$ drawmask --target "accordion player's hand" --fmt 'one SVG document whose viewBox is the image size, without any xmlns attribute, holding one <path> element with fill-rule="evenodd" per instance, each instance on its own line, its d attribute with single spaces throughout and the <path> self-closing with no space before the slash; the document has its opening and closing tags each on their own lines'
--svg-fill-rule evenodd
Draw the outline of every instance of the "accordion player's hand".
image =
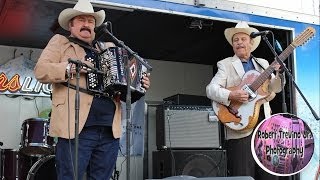
<svg viewBox="0 0 320 180">
<path fill-rule="evenodd" d="M 142 85 L 147 91 L 149 89 L 150 85 L 150 78 L 149 80 L 150 73 L 146 73 L 146 74 L 142 76 L 142 81 L 141 79 Z"/>
</svg>

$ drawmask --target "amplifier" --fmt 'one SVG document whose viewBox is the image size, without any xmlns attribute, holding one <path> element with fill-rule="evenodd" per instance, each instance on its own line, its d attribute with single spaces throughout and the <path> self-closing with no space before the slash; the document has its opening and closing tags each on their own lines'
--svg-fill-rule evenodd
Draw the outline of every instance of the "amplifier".
<svg viewBox="0 0 320 180">
<path fill-rule="evenodd" d="M 163 99 L 164 103 L 170 105 L 190 105 L 207 106 L 211 106 L 211 100 L 205 96 L 192 95 L 182 94 L 177 94 Z"/>
<path fill-rule="evenodd" d="M 204 149 L 221 148 L 221 127 L 220 123 L 215 115 L 211 106 L 196 106 L 174 105 L 162 105 L 157 107 L 156 114 L 156 142 L 158 150 L 169 148 L 176 149 Z"/>
</svg>

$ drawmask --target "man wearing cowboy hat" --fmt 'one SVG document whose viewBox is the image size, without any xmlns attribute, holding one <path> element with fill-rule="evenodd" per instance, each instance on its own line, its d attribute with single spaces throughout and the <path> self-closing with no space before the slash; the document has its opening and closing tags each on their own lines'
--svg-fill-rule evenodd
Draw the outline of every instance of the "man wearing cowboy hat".
<svg viewBox="0 0 320 180">
<path fill-rule="evenodd" d="M 269 66 L 268 60 L 253 57 L 251 53 L 258 47 L 261 37 L 259 36 L 255 38 L 250 38 L 250 34 L 253 32 L 258 32 L 258 30 L 249 26 L 246 22 L 241 21 L 233 28 L 227 28 L 224 32 L 226 39 L 232 47 L 235 54 L 231 57 L 226 58 L 218 62 L 217 63 L 218 70 L 214 77 L 206 88 L 207 97 L 214 101 L 227 106 L 233 101 L 243 103 L 248 101 L 249 96 L 247 92 L 240 89 L 232 91 L 227 89 L 228 88 L 238 86 L 241 82 L 243 75 L 250 70 L 256 70 L 261 72 Z M 246 131 L 236 131 L 226 127 L 226 146 L 228 162 L 227 163 L 229 176 L 251 176 L 257 180 L 266 179 L 275 179 L 276 177 L 271 177 L 256 165 L 251 153 L 251 148 L 250 144 L 251 140 L 251 136 L 253 129 Z M 268 89 L 271 92 L 275 92 L 277 93 L 281 91 L 281 78 L 278 78 L 279 73 L 278 72 L 280 65 L 278 64 L 273 66 L 276 71 L 276 75 L 272 75 Z M 270 115 L 271 110 L 268 102 L 263 105 L 265 118 Z M 259 173 L 255 170 L 258 169 Z"/>
<path fill-rule="evenodd" d="M 73 159 L 74 148 L 75 118 L 75 90 L 65 85 L 68 80 L 71 85 L 76 85 L 76 78 L 70 78 L 76 73 L 73 67 L 68 63 L 68 59 L 80 60 L 89 66 L 93 66 L 89 59 L 98 60 L 95 46 L 93 43 L 95 36 L 94 28 L 101 25 L 105 18 L 105 12 L 102 10 L 94 12 L 92 4 L 87 0 L 79 0 L 73 8 L 68 8 L 62 11 L 59 16 L 58 21 L 61 27 L 70 32 L 70 36 L 67 37 L 57 34 L 53 36 L 43 51 L 34 69 L 35 76 L 41 83 L 52 83 L 52 110 L 50 122 L 50 136 L 58 137 L 58 141 L 56 147 L 56 164 L 57 176 L 59 180 L 70 180 L 74 178 Z M 119 140 L 121 133 L 121 115 L 120 102 L 114 98 L 103 95 L 96 96 L 87 90 L 86 76 L 87 72 L 82 69 L 80 75 L 79 85 L 84 90 L 80 92 L 79 131 L 79 136 L 78 177 L 82 180 L 83 173 L 87 172 L 87 179 L 105 180 L 110 179 L 116 162 L 119 146 Z M 149 79 L 146 75 L 142 80 L 142 85 L 148 90 L 150 83 Z M 113 43 L 106 43 L 105 47 L 115 46 Z"/>
</svg>

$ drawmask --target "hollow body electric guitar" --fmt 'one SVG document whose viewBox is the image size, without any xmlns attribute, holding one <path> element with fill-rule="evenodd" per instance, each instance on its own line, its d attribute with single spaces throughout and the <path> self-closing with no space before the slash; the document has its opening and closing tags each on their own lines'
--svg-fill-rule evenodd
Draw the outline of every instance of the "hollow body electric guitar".
<svg viewBox="0 0 320 180">
<path fill-rule="evenodd" d="M 259 115 L 260 107 L 262 104 L 271 100 L 275 97 L 275 92 L 268 92 L 268 86 L 270 82 L 269 77 L 274 71 L 273 65 L 277 64 L 277 59 L 270 64 L 270 65 L 264 72 L 260 73 L 258 71 L 252 70 L 245 73 L 240 84 L 238 86 L 227 88 L 227 89 L 232 91 L 241 89 L 246 91 L 249 95 L 249 99 L 247 103 L 243 103 L 236 101 L 231 101 L 230 105 L 228 106 L 223 105 L 214 101 L 213 102 L 213 108 L 219 120 L 225 125 L 229 128 L 234 130 L 241 131 L 246 131 L 254 128 L 257 122 Z M 283 61 L 292 53 L 295 48 L 302 45 L 314 35 L 316 29 L 309 27 L 300 34 L 300 35 L 296 37 L 292 43 L 279 55 L 279 59 Z"/>
</svg>

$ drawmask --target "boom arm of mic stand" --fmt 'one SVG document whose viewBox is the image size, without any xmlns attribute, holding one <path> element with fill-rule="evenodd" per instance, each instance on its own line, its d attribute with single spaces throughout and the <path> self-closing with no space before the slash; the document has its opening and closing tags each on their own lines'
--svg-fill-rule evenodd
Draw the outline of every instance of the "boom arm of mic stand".
<svg viewBox="0 0 320 180">
<path fill-rule="evenodd" d="M 137 53 L 132 50 L 127 46 L 124 43 L 124 42 L 118 39 L 111 33 L 110 32 L 106 27 L 105 29 L 102 30 L 109 35 L 119 44 L 124 48 L 138 60 L 150 71 L 152 71 L 152 67 L 148 64 L 147 64 L 145 60 L 138 55 Z"/>
<path fill-rule="evenodd" d="M 275 58 L 277 61 L 281 66 L 292 81 L 293 83 L 293 84 L 305 102 L 312 113 L 316 120 L 320 120 L 319 116 L 316 113 L 309 103 L 307 99 L 305 97 L 296 83 L 292 75 L 289 70 L 288 70 L 275 51 L 272 47 L 266 36 L 267 35 L 262 35 L 262 39 L 265 41 L 269 48 L 272 52 L 274 54 Z"/>
</svg>

